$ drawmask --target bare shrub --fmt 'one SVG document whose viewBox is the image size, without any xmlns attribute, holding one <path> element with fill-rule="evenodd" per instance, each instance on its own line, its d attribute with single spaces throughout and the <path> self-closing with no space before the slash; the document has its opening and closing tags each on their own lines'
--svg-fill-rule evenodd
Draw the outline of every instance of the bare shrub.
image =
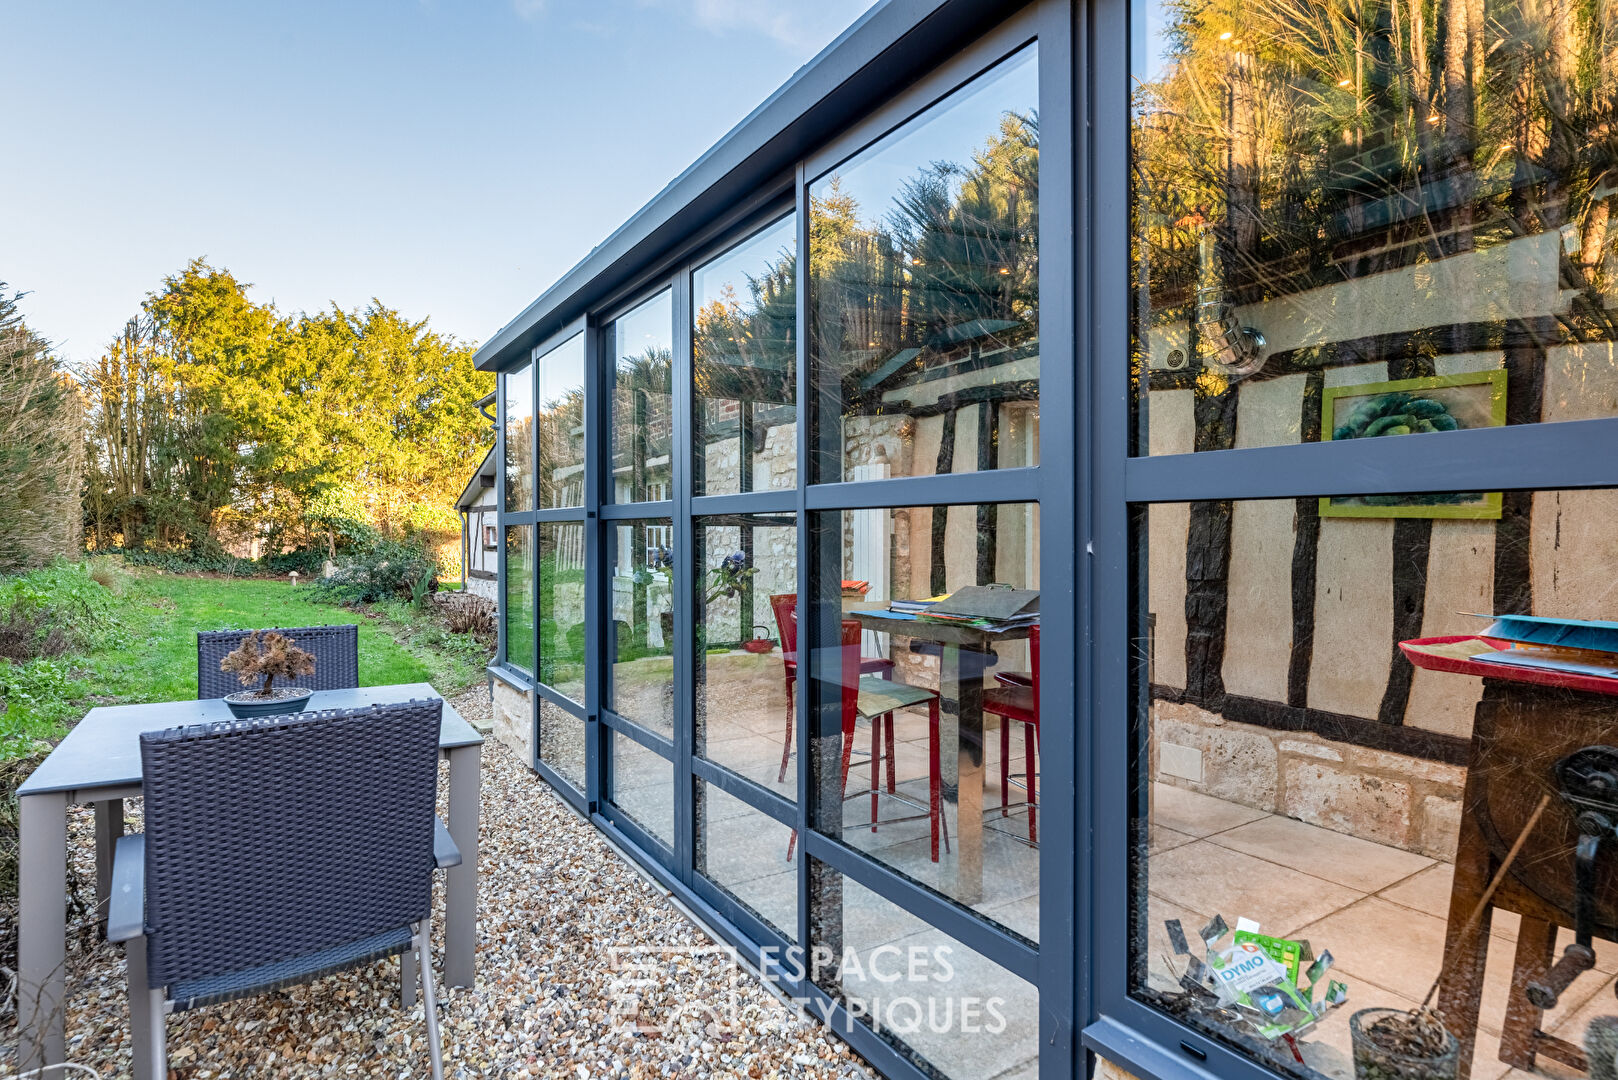
<svg viewBox="0 0 1618 1080">
<path fill-rule="evenodd" d="M 0 611 L 0 658 L 22 664 L 41 657 L 60 656 L 70 647 L 69 637 L 54 620 L 49 612 L 40 610 L 28 611 L 21 605 L 15 605 Z"/>
<path fill-rule="evenodd" d="M 446 624 L 452 632 L 479 635 L 495 633 L 495 605 L 486 598 L 472 594 L 456 594 L 439 594 L 446 598 L 440 601 L 443 607 Z"/>
</svg>

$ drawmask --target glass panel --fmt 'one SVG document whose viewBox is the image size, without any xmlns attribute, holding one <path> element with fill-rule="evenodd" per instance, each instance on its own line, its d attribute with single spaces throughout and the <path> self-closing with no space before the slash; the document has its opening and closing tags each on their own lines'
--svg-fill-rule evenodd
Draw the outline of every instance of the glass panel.
<svg viewBox="0 0 1618 1080">
<path fill-rule="evenodd" d="M 696 668 L 695 753 L 756 781 L 789 798 L 796 798 L 796 765 L 789 760 L 792 724 L 788 711 L 796 678 L 796 656 L 784 642 L 775 607 L 780 602 L 783 612 L 794 611 L 797 582 L 796 517 L 790 514 L 730 516 L 698 519 L 695 533 L 700 545 L 697 557 L 701 575 Z M 789 635 L 795 625 L 790 614 L 783 614 Z"/>
<path fill-rule="evenodd" d="M 1444 972 L 1433 1002 L 1479 1076 L 1500 1076 L 1517 1056 L 1503 1036 L 1510 1007 L 1521 1022 L 1578 1042 L 1590 1017 L 1611 1012 L 1618 948 L 1618 866 L 1608 860 L 1595 882 L 1595 962 L 1542 1018 L 1526 997 L 1526 985 L 1573 937 L 1579 816 L 1558 782 L 1557 763 L 1582 748 L 1618 740 L 1618 678 L 1592 679 L 1583 691 L 1543 684 L 1572 662 L 1618 669 L 1618 633 L 1593 627 L 1560 638 L 1588 652 L 1533 644 L 1560 624 L 1492 625 L 1491 611 L 1564 619 L 1614 619 L 1612 582 L 1618 490 L 1435 494 L 1400 499 L 1292 499 L 1152 505 L 1136 518 L 1136 547 L 1145 582 L 1138 613 L 1131 991 L 1289 1075 L 1342 1078 L 1364 1075 L 1438 1076 L 1440 1072 L 1390 1070 L 1351 1036 L 1351 1015 L 1364 1008 L 1415 1009 Z M 1311 986 L 1308 960 L 1291 967 L 1285 943 L 1264 945 L 1282 958 L 1274 968 L 1241 947 L 1250 930 L 1335 959 Z M 1492 876 L 1520 835 L 1525 843 L 1469 944 L 1460 937 Z M 1203 989 L 1207 971 L 1245 959 L 1253 980 L 1236 984 L 1246 1000 Z M 1466 508 L 1493 497 L 1504 504 L 1499 520 L 1465 516 Z M 1333 1006 L 1332 981 L 1346 987 L 1347 1003 Z M 1542 817 L 1524 832 L 1543 798 Z"/>
<path fill-rule="evenodd" d="M 540 506 L 546 508 L 582 506 L 584 501 L 585 423 L 584 378 L 585 354 L 584 337 L 580 332 L 538 359 Z"/>
<path fill-rule="evenodd" d="M 1608 228 L 1614 199 L 1607 113 L 1615 82 L 1607 11 L 1486 0 L 1462 7 L 1376 0 L 1351 7 L 1315 0 L 1286 4 L 1175 4 L 1143 0 L 1135 27 L 1133 254 L 1136 338 L 1130 362 L 1137 384 L 1137 453 L 1164 454 L 1618 415 L 1618 230 Z"/>
<path fill-rule="evenodd" d="M 673 767 L 671 762 L 620 733 L 605 728 L 610 758 L 608 798 L 638 826 L 673 849 Z"/>
<path fill-rule="evenodd" d="M 534 510 L 534 458 L 533 373 L 530 365 L 525 363 L 521 367 L 502 374 L 502 383 L 506 402 L 505 425 L 505 485 L 506 511 L 512 513 Z"/>
<path fill-rule="evenodd" d="M 539 524 L 539 553 L 540 681 L 583 704 L 586 650 L 584 598 L 585 581 L 584 526 L 581 521 Z"/>
<path fill-rule="evenodd" d="M 665 517 L 605 523 L 609 539 L 608 559 L 610 596 L 609 655 L 613 658 L 607 697 L 608 708 L 623 717 L 673 739 L 673 649 L 674 627 L 673 590 L 674 558 L 671 520 Z"/>
<path fill-rule="evenodd" d="M 534 671 L 534 592 L 533 525 L 516 525 L 505 528 L 506 555 L 505 594 L 502 609 L 506 630 L 506 662 L 530 674 Z"/>
<path fill-rule="evenodd" d="M 797 860 L 786 857 L 793 831 L 790 826 L 781 823 L 709 783 L 698 781 L 698 828 L 695 852 L 697 870 L 792 942 L 797 939 Z"/>
<path fill-rule="evenodd" d="M 841 582 L 826 582 L 825 596 L 842 598 L 822 605 L 813 666 L 818 828 L 1029 939 L 1038 940 L 1038 669 L 1032 646 L 1038 626 L 1039 512 L 1036 504 L 1003 504 L 823 512 L 815 515 L 811 528 L 821 568 L 841 568 Z M 930 598 L 950 594 L 964 604 L 987 602 L 959 590 L 992 582 L 1025 591 L 983 590 L 996 602 L 1010 596 L 1018 615 L 1003 622 L 968 623 L 930 615 L 906 618 Z"/>
<path fill-rule="evenodd" d="M 672 381 L 672 303 L 670 290 L 665 290 L 606 327 L 603 338 L 612 361 L 611 422 L 612 484 L 608 500 L 620 503 L 671 499 Z"/>
<path fill-rule="evenodd" d="M 694 304 L 693 335 L 695 381 L 696 495 L 793 488 L 796 483 L 796 215 L 775 223 L 695 271 L 692 280 Z"/>
<path fill-rule="evenodd" d="M 1039 1024 L 1038 993 L 1036 987 L 825 864 L 810 860 L 812 957 L 817 958 L 815 982 L 926 1073 L 964 1080 L 1034 1080 L 1038 1076 Z"/>
<path fill-rule="evenodd" d="M 540 759 L 569 781 L 577 790 L 584 791 L 586 782 L 585 727 L 584 721 L 542 697 L 539 702 L 540 718 Z"/>
<path fill-rule="evenodd" d="M 1038 84 L 1035 46 L 1028 46 L 810 185 L 810 353 L 817 394 L 815 482 L 974 471 L 1037 464 L 1038 344 Z"/>
</svg>

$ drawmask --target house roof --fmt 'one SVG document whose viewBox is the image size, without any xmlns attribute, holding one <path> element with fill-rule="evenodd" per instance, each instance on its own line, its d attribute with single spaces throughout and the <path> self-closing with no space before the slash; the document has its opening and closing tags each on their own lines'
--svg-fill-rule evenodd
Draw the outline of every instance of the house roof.
<svg viewBox="0 0 1618 1080">
<path fill-rule="evenodd" d="M 491 489 L 497 480 L 497 464 L 495 456 L 495 447 L 491 446 L 480 464 L 455 502 L 455 508 L 459 510 L 466 509 L 477 504 L 485 490 Z"/>
<path fill-rule="evenodd" d="M 881 0 L 569 271 L 481 346 L 473 359 L 480 370 L 498 370 L 528 358 L 531 350 L 607 299 L 655 261 L 674 252 L 707 225 L 762 189 L 781 182 L 798 160 L 866 114 L 886 97 L 914 80 L 1016 7 L 1001 0 Z"/>
</svg>

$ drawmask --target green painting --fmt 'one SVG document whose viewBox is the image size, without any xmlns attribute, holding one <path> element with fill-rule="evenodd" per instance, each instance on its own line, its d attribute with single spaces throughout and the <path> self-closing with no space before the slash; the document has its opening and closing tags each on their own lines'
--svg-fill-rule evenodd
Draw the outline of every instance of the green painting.
<svg viewBox="0 0 1618 1080">
<path fill-rule="evenodd" d="M 1411 434 L 1422 434 L 1504 425 L 1506 402 L 1506 371 L 1495 370 L 1326 388 L 1322 395 L 1322 441 L 1333 441 Z M 1501 514 L 1501 493 L 1452 492 L 1328 497 L 1320 499 L 1320 514 L 1325 517 L 1498 519 Z"/>
</svg>

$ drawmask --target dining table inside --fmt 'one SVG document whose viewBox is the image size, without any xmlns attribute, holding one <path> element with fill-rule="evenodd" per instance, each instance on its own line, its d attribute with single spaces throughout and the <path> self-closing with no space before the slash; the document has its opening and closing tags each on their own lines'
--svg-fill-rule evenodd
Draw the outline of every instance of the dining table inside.
<svg viewBox="0 0 1618 1080">
<path fill-rule="evenodd" d="M 985 764 L 983 674 L 996 661 L 993 645 L 1029 638 L 1029 625 L 1014 625 L 991 630 L 965 622 L 937 622 L 897 616 L 885 610 L 854 610 L 845 613 L 868 631 L 932 643 L 940 651 L 939 692 L 943 700 L 940 719 L 943 800 L 954 804 L 957 810 L 954 843 L 956 884 L 952 894 L 955 900 L 971 906 L 983 899 L 983 803 Z"/>
<path fill-rule="evenodd" d="M 68 810 L 74 804 L 93 804 L 98 914 L 104 918 L 109 894 L 114 845 L 125 829 L 124 800 L 142 796 L 140 733 L 233 719 L 222 699 L 205 699 L 98 707 L 90 710 L 19 787 L 19 930 L 17 1000 L 19 1068 L 23 1076 L 65 1062 Z M 439 751 L 448 764 L 448 829 L 463 857 L 460 865 L 445 871 L 444 976 L 450 986 L 471 987 L 475 973 L 478 842 L 482 736 L 445 700 L 441 716 Z M 314 692 L 304 707 L 307 711 L 353 708 L 443 697 L 428 683 L 409 683 Z"/>
</svg>

